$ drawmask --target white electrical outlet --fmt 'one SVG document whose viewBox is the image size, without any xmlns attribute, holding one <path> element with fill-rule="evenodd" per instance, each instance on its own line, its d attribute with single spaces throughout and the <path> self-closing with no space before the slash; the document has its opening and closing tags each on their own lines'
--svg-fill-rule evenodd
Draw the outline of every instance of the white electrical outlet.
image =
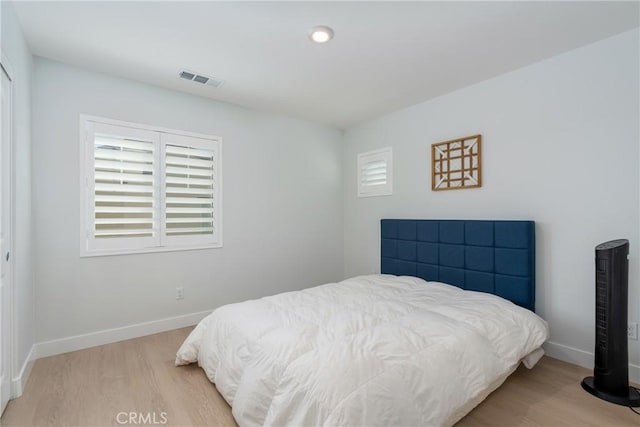
<svg viewBox="0 0 640 427">
<path fill-rule="evenodd" d="M 184 299 L 184 288 L 182 287 L 177 287 L 176 290 L 176 300 L 180 300 Z"/>
<path fill-rule="evenodd" d="M 638 340 L 638 323 L 633 322 L 635 323 L 629 323 L 628 326 L 628 338 L 631 340 Z"/>
</svg>

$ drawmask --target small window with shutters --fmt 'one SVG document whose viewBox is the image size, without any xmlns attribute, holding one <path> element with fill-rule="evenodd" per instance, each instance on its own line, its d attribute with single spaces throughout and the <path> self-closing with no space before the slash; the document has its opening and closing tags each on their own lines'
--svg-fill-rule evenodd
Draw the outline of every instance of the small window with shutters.
<svg viewBox="0 0 640 427">
<path fill-rule="evenodd" d="M 221 142 L 219 138 L 164 129 L 157 129 L 147 126 L 83 116 L 81 122 L 81 163 L 82 201 L 81 256 L 86 256 L 221 247 L 222 243 L 221 234 Z"/>
<path fill-rule="evenodd" d="M 392 195 L 392 149 L 390 147 L 382 149 L 359 154 L 357 158 L 357 179 L 358 197 L 379 196 Z"/>
</svg>

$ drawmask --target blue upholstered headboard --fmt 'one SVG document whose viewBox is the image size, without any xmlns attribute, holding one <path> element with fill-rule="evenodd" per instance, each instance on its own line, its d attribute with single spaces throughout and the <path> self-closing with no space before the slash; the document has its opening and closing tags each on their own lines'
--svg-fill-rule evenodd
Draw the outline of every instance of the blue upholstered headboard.
<svg viewBox="0 0 640 427">
<path fill-rule="evenodd" d="M 382 219 L 381 224 L 381 273 L 386 274 L 416 276 L 428 281 L 438 281 L 454 285 L 464 289 L 491 293 L 511 301 L 530 310 L 535 312 L 535 223 L 531 221 L 442 220 L 412 220 Z"/>
</svg>

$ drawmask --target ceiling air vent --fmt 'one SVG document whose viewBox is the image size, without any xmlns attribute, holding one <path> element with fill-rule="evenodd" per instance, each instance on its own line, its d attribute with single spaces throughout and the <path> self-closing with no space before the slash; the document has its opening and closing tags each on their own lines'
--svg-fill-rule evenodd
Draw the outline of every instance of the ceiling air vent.
<svg viewBox="0 0 640 427">
<path fill-rule="evenodd" d="M 224 82 L 224 80 L 218 79 L 200 74 L 195 73 L 188 71 L 181 71 L 179 75 L 180 78 L 201 84 L 203 84 L 215 87 L 220 87 Z"/>
</svg>

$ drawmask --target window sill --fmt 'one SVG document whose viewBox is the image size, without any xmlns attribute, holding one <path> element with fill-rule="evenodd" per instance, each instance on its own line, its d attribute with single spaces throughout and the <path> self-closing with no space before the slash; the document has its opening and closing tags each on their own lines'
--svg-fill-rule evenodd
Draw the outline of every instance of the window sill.
<svg viewBox="0 0 640 427">
<path fill-rule="evenodd" d="M 86 258 L 108 256 L 143 254 L 169 252 L 201 250 L 222 248 L 222 243 L 206 245 L 199 245 L 180 247 L 153 247 L 137 249 L 107 250 L 97 250 L 95 251 L 81 250 L 80 258 Z"/>
</svg>

